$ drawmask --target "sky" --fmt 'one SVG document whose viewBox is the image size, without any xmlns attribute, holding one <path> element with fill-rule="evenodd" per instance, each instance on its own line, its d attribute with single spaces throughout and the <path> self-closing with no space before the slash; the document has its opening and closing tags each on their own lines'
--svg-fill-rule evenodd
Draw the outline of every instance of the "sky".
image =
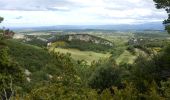
<svg viewBox="0 0 170 100">
<path fill-rule="evenodd" d="M 5 19 L 1 24 L 1 26 L 12 27 L 24 27 L 43 26 L 64 25 L 106 25 L 127 24 L 138 24 L 154 22 L 160 22 L 167 18 L 167 15 L 165 11 L 156 9 L 153 0 L 0 0 L 0 16 L 4 17 Z"/>
</svg>

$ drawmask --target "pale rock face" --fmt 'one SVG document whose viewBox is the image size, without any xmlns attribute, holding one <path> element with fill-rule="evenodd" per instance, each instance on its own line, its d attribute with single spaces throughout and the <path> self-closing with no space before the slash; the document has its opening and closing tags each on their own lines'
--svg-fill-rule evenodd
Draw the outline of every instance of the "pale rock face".
<svg viewBox="0 0 170 100">
<path fill-rule="evenodd" d="M 16 34 L 12 37 L 15 39 L 24 39 L 26 37 L 24 35 L 20 34 Z"/>
<path fill-rule="evenodd" d="M 73 37 L 71 36 L 70 35 L 68 41 L 72 41 Z"/>
<path fill-rule="evenodd" d="M 137 42 L 137 39 L 134 39 L 134 42 Z"/>
<path fill-rule="evenodd" d="M 50 74 L 48 74 L 48 77 L 51 79 L 54 77 Z"/>
<path fill-rule="evenodd" d="M 80 34 L 79 35 L 69 36 L 68 41 L 77 40 L 79 40 L 87 42 L 91 41 L 95 43 L 95 44 L 99 44 L 99 43 L 103 44 L 113 46 L 113 44 L 109 42 L 105 41 L 106 42 L 102 43 L 102 41 L 95 39 L 92 37 L 88 35 L 86 35 L 82 34 L 84 35 Z"/>
<path fill-rule="evenodd" d="M 50 42 L 46 44 L 48 45 L 46 46 L 51 46 L 53 44 Z"/>
<path fill-rule="evenodd" d="M 31 82 L 31 79 L 28 77 L 25 79 L 29 82 Z"/>
<path fill-rule="evenodd" d="M 60 80 L 63 78 L 60 76 L 58 76 L 57 79 Z"/>
<path fill-rule="evenodd" d="M 27 69 L 25 69 L 25 72 L 24 72 L 26 76 L 30 76 L 31 74 L 31 72 Z"/>
<path fill-rule="evenodd" d="M 89 36 L 87 35 L 76 35 L 74 36 L 69 36 L 69 40 L 68 38 L 69 41 L 75 40 L 79 40 L 87 42 L 93 39 Z"/>
<path fill-rule="evenodd" d="M 99 41 L 95 40 L 95 43 L 97 44 L 101 43 Z"/>
<path fill-rule="evenodd" d="M 30 38 L 26 38 L 26 41 L 31 41 L 31 39 Z"/>
<path fill-rule="evenodd" d="M 40 37 L 38 37 L 36 38 L 44 42 L 45 42 L 49 41 L 45 39 Z"/>
</svg>

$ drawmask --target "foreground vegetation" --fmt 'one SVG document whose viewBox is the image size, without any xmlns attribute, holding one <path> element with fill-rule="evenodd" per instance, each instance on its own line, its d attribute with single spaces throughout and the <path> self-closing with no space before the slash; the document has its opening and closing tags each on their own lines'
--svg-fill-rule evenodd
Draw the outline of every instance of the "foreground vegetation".
<svg viewBox="0 0 170 100">
<path fill-rule="evenodd" d="M 96 59 L 99 61 L 94 61 L 89 64 L 84 60 L 81 60 L 80 57 L 76 59 L 67 50 L 62 48 L 61 44 L 65 44 L 66 41 L 62 41 L 58 46 L 58 44 L 51 48 L 42 46 L 40 40 L 38 43 L 34 41 L 28 43 L 21 40 L 16 40 L 11 38 L 3 34 L 0 34 L 0 99 L 4 100 L 45 100 L 81 100 L 79 99 L 88 100 L 169 100 L 170 98 L 170 44 L 169 40 L 161 37 L 167 37 L 168 35 L 163 36 L 159 34 L 159 39 L 156 34 L 156 36 L 152 35 L 152 38 L 148 38 L 148 34 L 137 34 L 133 33 L 127 38 L 126 36 L 127 41 L 122 41 L 119 45 L 114 42 L 115 46 L 107 51 L 112 55 L 107 59 Z M 75 52 L 80 55 L 80 54 L 86 54 L 81 57 L 89 55 L 98 57 L 98 55 L 103 56 L 105 54 L 100 54 L 105 48 L 101 50 L 99 54 L 94 52 L 95 51 L 99 49 L 95 49 L 103 45 L 98 45 L 92 50 L 91 47 L 96 44 L 90 44 L 89 48 L 84 48 L 83 51 L 76 50 L 70 51 L 73 55 Z M 157 8 L 165 8 L 168 12 L 169 9 L 164 1 L 160 0 L 154 0 L 157 4 Z M 100 37 L 102 37 L 111 41 L 112 40 L 110 37 L 101 35 Z M 77 45 L 76 49 L 83 46 Z M 165 23 L 169 23 L 169 20 L 165 20 Z M 85 51 L 89 49 L 93 51 L 93 52 Z M 0 16 L 0 23 L 3 19 Z M 169 27 L 165 27 L 168 31 Z M 61 52 L 56 52 L 57 49 Z"/>
<path fill-rule="evenodd" d="M 19 40 L 10 39 L 6 39 L 2 38 L 0 41 L 1 53 L 0 59 L 2 66 L 1 79 L 1 98 L 5 99 L 6 98 L 35 100 L 44 99 L 54 100 L 57 99 L 83 99 L 96 100 L 100 99 L 104 100 L 107 99 L 120 100 L 118 99 L 127 100 L 136 100 L 141 99 L 152 100 L 169 99 L 169 67 L 169 62 L 170 58 L 168 41 L 163 44 L 165 46 L 156 45 L 154 46 L 162 49 L 156 53 L 154 52 L 149 52 L 150 54 L 144 51 L 153 47 L 148 44 L 149 42 L 142 42 L 138 42 L 141 44 L 128 43 L 129 41 L 116 45 L 116 48 L 112 48 L 108 54 L 97 53 L 93 51 L 82 51 L 74 49 L 65 49 L 61 47 L 66 43 L 60 41 L 59 43 L 54 43 L 51 48 L 40 47 L 36 45 L 32 45 L 23 42 Z M 146 49 L 139 49 L 139 46 L 146 45 L 145 43 L 149 46 L 142 46 Z M 106 60 L 102 58 L 106 56 Z M 156 41 L 162 41 L 161 39 Z M 158 43 L 164 43 L 163 41 Z M 143 37 L 144 41 L 146 39 Z M 101 57 L 102 59 L 98 59 Z M 149 43 L 151 44 L 154 42 Z"/>
</svg>

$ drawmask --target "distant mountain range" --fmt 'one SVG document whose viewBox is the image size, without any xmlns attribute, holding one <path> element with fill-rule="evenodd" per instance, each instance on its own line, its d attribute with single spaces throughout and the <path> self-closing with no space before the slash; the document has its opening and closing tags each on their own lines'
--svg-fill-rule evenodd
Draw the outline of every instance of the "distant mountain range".
<svg viewBox="0 0 170 100">
<path fill-rule="evenodd" d="M 49 26 L 33 27 L 10 27 L 10 29 L 17 30 L 68 30 L 72 29 L 71 30 L 75 29 L 76 31 L 76 29 L 80 30 L 93 29 L 108 30 L 116 30 L 120 31 L 131 30 L 164 30 L 164 26 L 163 26 L 162 22 L 154 22 L 152 23 L 136 24 L 132 25 L 128 24 L 110 25 L 63 25 Z"/>
</svg>

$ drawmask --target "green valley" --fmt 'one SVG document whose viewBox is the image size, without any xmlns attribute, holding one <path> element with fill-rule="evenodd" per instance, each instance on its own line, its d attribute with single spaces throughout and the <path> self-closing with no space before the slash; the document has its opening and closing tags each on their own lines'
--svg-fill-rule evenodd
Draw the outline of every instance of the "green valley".
<svg viewBox="0 0 170 100">
<path fill-rule="evenodd" d="M 40 3 L 40 0 L 1 0 L 0 5 L 0 100 L 170 100 L 170 0 L 87 0 L 42 0 Z"/>
</svg>

